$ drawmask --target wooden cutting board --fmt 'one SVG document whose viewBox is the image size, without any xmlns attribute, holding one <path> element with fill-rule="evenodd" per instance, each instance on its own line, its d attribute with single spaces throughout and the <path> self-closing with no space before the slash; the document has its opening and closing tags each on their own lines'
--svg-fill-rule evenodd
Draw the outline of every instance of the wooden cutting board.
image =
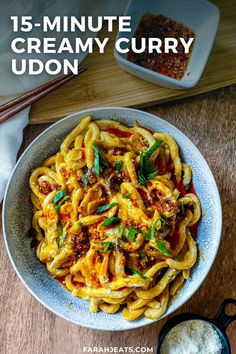
<svg viewBox="0 0 236 354">
<path fill-rule="evenodd" d="M 174 90 L 162 87 L 145 81 L 123 71 L 117 64 L 113 55 L 113 51 L 116 33 L 109 34 L 104 30 L 100 35 L 100 37 L 110 36 L 110 40 L 107 45 L 105 54 L 100 54 L 96 51 L 88 56 L 83 63 L 88 69 L 87 71 L 64 86 L 33 105 L 30 114 L 30 123 L 43 123 L 55 121 L 65 116 L 77 111 L 98 106 L 118 106 L 143 107 L 194 95 L 212 90 L 232 84 L 236 82 L 236 0 L 215 0 L 214 3 L 219 7 L 221 14 L 221 20 L 214 47 L 202 77 L 198 85 L 192 89 L 186 90 Z"/>
</svg>

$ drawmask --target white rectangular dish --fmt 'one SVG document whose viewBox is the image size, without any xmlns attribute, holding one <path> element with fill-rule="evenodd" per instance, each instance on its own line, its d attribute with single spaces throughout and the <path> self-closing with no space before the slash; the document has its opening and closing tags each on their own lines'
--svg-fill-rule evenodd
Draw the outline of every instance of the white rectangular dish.
<svg viewBox="0 0 236 354">
<path fill-rule="evenodd" d="M 118 33 L 117 39 L 124 37 L 131 38 L 133 37 L 142 17 L 146 13 L 151 13 L 157 15 L 163 15 L 176 21 L 181 22 L 186 26 L 192 29 L 195 33 L 195 37 L 194 44 L 189 64 L 184 76 L 181 80 L 174 79 L 145 68 L 127 60 L 127 54 L 121 54 L 114 48 L 114 55 L 119 65 L 126 71 L 145 80 L 164 86 L 177 89 L 185 89 L 190 88 L 196 85 L 200 79 L 206 64 L 214 42 L 220 18 L 220 13 L 218 8 L 208 1 L 204 0 L 153 0 L 146 1 L 140 0 L 131 0 L 128 5 L 125 14 L 127 16 L 131 16 L 131 25 L 132 31 L 128 33 Z"/>
</svg>

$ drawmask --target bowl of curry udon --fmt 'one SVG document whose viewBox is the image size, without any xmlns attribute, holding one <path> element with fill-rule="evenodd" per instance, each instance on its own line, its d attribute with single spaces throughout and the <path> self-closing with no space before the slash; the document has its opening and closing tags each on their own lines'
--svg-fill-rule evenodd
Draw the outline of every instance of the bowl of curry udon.
<svg viewBox="0 0 236 354">
<path fill-rule="evenodd" d="M 23 154 L 17 163 L 7 186 L 3 209 L 3 226 L 5 242 L 10 259 L 16 272 L 31 294 L 51 311 L 69 321 L 87 327 L 103 330 L 124 330 L 144 326 L 172 313 L 187 301 L 201 285 L 208 273 L 216 256 L 220 241 L 222 219 L 220 198 L 214 178 L 203 156 L 188 138 L 174 126 L 160 118 L 139 110 L 115 107 L 86 110 L 67 117 L 52 125 L 36 138 Z"/>
</svg>

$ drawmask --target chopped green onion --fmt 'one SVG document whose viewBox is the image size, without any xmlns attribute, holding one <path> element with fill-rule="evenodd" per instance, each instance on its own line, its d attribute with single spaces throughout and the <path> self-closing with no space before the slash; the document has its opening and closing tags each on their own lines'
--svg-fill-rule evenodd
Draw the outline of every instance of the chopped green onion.
<svg viewBox="0 0 236 354">
<path fill-rule="evenodd" d="M 139 252 L 141 259 L 145 261 L 146 263 L 148 261 L 147 257 L 144 252 L 145 251 L 141 250 Z"/>
<path fill-rule="evenodd" d="M 152 240 L 151 239 L 151 229 L 149 229 L 146 234 L 145 239 L 148 241 Z"/>
<path fill-rule="evenodd" d="M 150 157 L 153 153 L 163 142 L 163 140 L 158 140 L 160 141 L 156 141 L 144 154 L 144 157 Z"/>
<path fill-rule="evenodd" d="M 145 185 L 148 179 L 156 177 L 158 174 L 156 170 L 155 171 L 155 166 L 154 161 L 150 159 L 150 157 L 155 150 L 164 142 L 160 140 L 161 141 L 157 141 L 145 152 L 141 152 L 140 157 L 140 162 L 138 174 L 138 179 L 140 183 L 140 184 Z"/>
<path fill-rule="evenodd" d="M 122 161 L 117 161 L 114 166 L 115 166 L 115 168 L 119 173 L 121 171 L 122 165 Z"/>
<path fill-rule="evenodd" d="M 124 198 L 129 198 L 127 197 L 131 196 L 132 193 L 128 192 L 126 193 L 121 197 Z"/>
<path fill-rule="evenodd" d="M 139 182 L 143 185 L 146 185 L 147 179 L 149 179 L 157 176 L 158 174 L 156 170 L 155 169 L 154 161 L 153 161 L 148 158 L 146 158 L 144 153 L 143 152 L 140 156 L 140 168 L 138 172 L 138 178 Z"/>
<path fill-rule="evenodd" d="M 140 183 L 140 184 L 145 185 L 146 185 L 147 180 L 146 179 L 142 174 L 140 170 L 138 172 L 138 179 Z"/>
<path fill-rule="evenodd" d="M 84 174 L 82 177 L 82 183 L 83 185 L 87 185 L 89 181 L 88 179 Z"/>
<path fill-rule="evenodd" d="M 155 170 L 155 172 L 153 172 L 147 175 L 147 179 L 150 179 L 155 177 L 159 175 L 158 174 Z"/>
<path fill-rule="evenodd" d="M 104 165 L 106 167 L 108 167 L 108 163 L 104 155 L 96 144 L 93 143 L 92 145 L 94 153 L 94 169 L 97 175 L 101 174 L 100 173 L 100 163 Z"/>
<path fill-rule="evenodd" d="M 154 239 L 156 231 L 156 227 L 158 220 L 157 218 L 152 225 L 151 228 L 151 234 L 150 235 L 151 239 Z"/>
<path fill-rule="evenodd" d="M 164 241 L 158 240 L 157 241 L 157 245 L 162 254 L 166 256 L 170 256 L 170 254 L 165 245 L 163 242 Z"/>
<path fill-rule="evenodd" d="M 148 277 L 147 277 L 140 272 L 135 269 L 128 267 L 127 267 L 132 274 L 134 275 L 138 275 L 142 278 L 144 279 L 148 279 Z"/>
<path fill-rule="evenodd" d="M 110 217 L 106 219 L 102 224 L 104 226 L 110 226 L 110 225 L 119 223 L 121 220 L 120 218 L 116 217 Z"/>
<path fill-rule="evenodd" d="M 62 240 L 63 241 L 66 235 L 66 233 L 63 238 L 63 235 L 64 231 L 65 223 L 63 223 L 61 228 L 60 231 L 58 238 L 58 248 L 60 248 L 60 244 Z"/>
<path fill-rule="evenodd" d="M 107 241 L 103 241 L 102 243 L 105 247 L 103 248 L 105 249 L 99 248 L 97 251 L 101 253 L 106 252 L 109 250 L 113 250 L 113 247 L 111 242 Z"/>
<path fill-rule="evenodd" d="M 156 227 L 157 223 L 159 220 L 160 219 L 156 219 L 153 223 L 151 227 L 148 231 L 146 235 L 146 240 L 148 240 L 149 241 L 154 239 L 156 231 Z"/>
<path fill-rule="evenodd" d="M 148 158 L 145 158 L 144 161 L 144 173 L 145 177 L 150 174 L 155 173 L 153 172 L 157 172 L 155 166 L 154 161 Z"/>
<path fill-rule="evenodd" d="M 57 213 L 59 213 L 61 205 L 62 205 L 62 203 L 71 198 L 69 197 L 71 196 L 67 195 L 65 196 L 61 199 L 61 200 L 55 207 Z"/>
<path fill-rule="evenodd" d="M 94 169 L 97 175 L 101 174 L 100 173 L 100 161 L 99 148 L 94 144 L 92 144 L 92 145 L 94 152 Z"/>
<path fill-rule="evenodd" d="M 163 214 L 162 216 L 161 214 L 160 219 L 163 224 L 163 226 L 165 229 L 168 225 L 167 219 Z"/>
<path fill-rule="evenodd" d="M 145 153 L 141 152 L 140 157 L 140 172 L 143 176 L 144 172 L 144 154 Z"/>
<path fill-rule="evenodd" d="M 132 225 L 129 229 L 127 237 L 133 242 L 135 241 L 135 236 L 137 233 L 141 233 L 141 230 L 137 228 L 134 228 Z"/>
<path fill-rule="evenodd" d="M 118 228 L 118 236 L 121 237 L 123 236 L 123 234 L 125 227 L 123 224 L 120 224 Z"/>
<path fill-rule="evenodd" d="M 105 252 L 109 250 L 112 250 L 113 248 L 112 243 L 107 241 L 108 242 L 104 242 L 105 246 Z"/>
<path fill-rule="evenodd" d="M 116 202 L 112 202 L 114 203 L 110 203 L 99 207 L 97 210 L 98 213 L 102 213 L 102 212 L 107 210 L 117 205 L 118 203 Z"/>
<path fill-rule="evenodd" d="M 101 163 L 106 167 L 108 167 L 108 163 L 104 154 L 104 153 L 99 150 L 99 154 Z"/>
<path fill-rule="evenodd" d="M 60 211 L 60 208 L 61 204 L 58 205 L 57 204 L 55 208 L 57 213 L 61 212 Z"/>
<path fill-rule="evenodd" d="M 64 189 L 60 191 L 55 195 L 54 200 L 54 202 L 55 204 L 66 195 L 67 191 L 66 193 L 66 189 Z"/>
<path fill-rule="evenodd" d="M 101 162 L 104 166 L 108 167 L 108 163 L 106 159 L 106 158 L 103 153 L 96 144 L 92 144 L 92 145 L 94 152 L 97 152 L 100 158 Z"/>
</svg>

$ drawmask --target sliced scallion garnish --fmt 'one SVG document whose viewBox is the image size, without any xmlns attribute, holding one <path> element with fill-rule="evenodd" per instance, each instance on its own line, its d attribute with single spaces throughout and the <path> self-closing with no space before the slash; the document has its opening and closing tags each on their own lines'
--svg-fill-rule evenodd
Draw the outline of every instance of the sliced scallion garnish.
<svg viewBox="0 0 236 354">
<path fill-rule="evenodd" d="M 66 193 L 66 189 L 64 189 L 60 191 L 55 195 L 53 202 L 54 201 L 55 204 L 66 195 L 67 191 Z"/>
<path fill-rule="evenodd" d="M 110 217 L 106 219 L 102 224 L 104 226 L 110 226 L 110 225 L 119 223 L 121 220 L 120 218 L 116 217 Z"/>
<path fill-rule="evenodd" d="M 121 237 L 123 236 L 123 233 L 125 229 L 125 226 L 122 224 L 120 224 L 118 228 L 118 236 Z"/>
<path fill-rule="evenodd" d="M 150 157 L 154 152 L 163 142 L 163 140 L 157 140 L 159 141 L 155 141 L 155 142 L 148 150 L 144 152 L 144 157 Z"/>
<path fill-rule="evenodd" d="M 84 186 L 88 184 L 89 180 L 88 179 L 84 174 L 82 177 L 82 183 Z"/>
<path fill-rule="evenodd" d="M 119 204 L 117 202 L 113 202 L 108 204 L 107 204 L 99 207 L 97 210 L 98 213 L 101 213 Z"/>
<path fill-rule="evenodd" d="M 130 272 L 134 275 L 138 275 L 142 278 L 144 279 L 148 279 L 148 277 L 147 277 L 140 272 L 135 269 L 131 268 L 132 267 L 127 267 Z"/>
<path fill-rule="evenodd" d="M 127 237 L 133 242 L 134 242 L 136 238 L 135 239 L 136 234 L 141 233 L 141 230 L 138 228 L 134 228 L 136 227 L 131 226 L 129 229 Z"/>
<path fill-rule="evenodd" d="M 69 195 L 65 195 L 55 207 L 57 213 L 59 213 L 60 209 L 60 208 L 62 204 L 63 203 L 67 200 L 71 198 L 70 197 Z"/>
<path fill-rule="evenodd" d="M 129 192 L 125 193 L 123 196 L 122 194 L 122 198 L 129 198 L 127 197 L 131 196 L 132 193 Z"/>
<path fill-rule="evenodd" d="M 117 161 L 114 166 L 115 166 L 115 168 L 119 173 L 121 171 L 122 165 L 122 161 Z"/>
<path fill-rule="evenodd" d="M 166 256 L 170 256 L 170 254 L 165 245 L 163 242 L 164 241 L 158 240 L 157 241 L 157 245 L 162 254 Z"/>
<path fill-rule="evenodd" d="M 97 175 L 101 174 L 100 173 L 100 171 L 101 165 L 108 167 L 108 163 L 104 155 L 96 144 L 93 143 L 92 145 L 94 153 L 94 169 Z"/>
<path fill-rule="evenodd" d="M 111 242 L 107 241 L 102 241 L 104 242 L 100 242 L 104 245 L 104 248 L 99 248 L 97 251 L 101 253 L 107 252 L 109 250 L 113 250 L 113 247 Z"/>
</svg>

